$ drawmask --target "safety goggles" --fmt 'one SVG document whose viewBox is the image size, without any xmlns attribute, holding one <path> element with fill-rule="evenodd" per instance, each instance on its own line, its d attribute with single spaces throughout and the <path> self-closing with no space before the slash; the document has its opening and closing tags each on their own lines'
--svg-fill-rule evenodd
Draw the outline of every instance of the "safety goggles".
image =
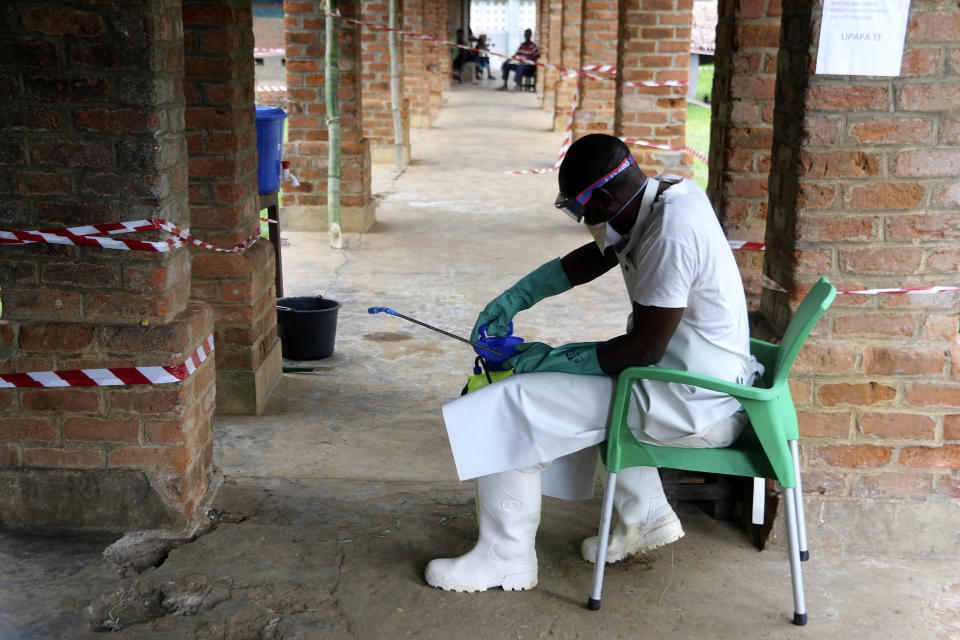
<svg viewBox="0 0 960 640">
<path fill-rule="evenodd" d="M 635 163 L 632 155 L 628 154 L 626 158 L 616 167 L 611 171 L 591 184 L 582 191 L 575 198 L 571 198 L 560 191 L 555 201 L 555 207 L 562 210 L 575 221 L 579 223 L 583 217 L 583 210 L 595 190 L 609 182 L 629 167 Z"/>
</svg>

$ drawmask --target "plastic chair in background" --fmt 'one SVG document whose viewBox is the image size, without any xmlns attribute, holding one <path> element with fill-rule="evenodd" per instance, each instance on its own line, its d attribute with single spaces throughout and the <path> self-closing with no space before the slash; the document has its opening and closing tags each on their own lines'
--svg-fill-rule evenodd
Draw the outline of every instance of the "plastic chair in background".
<svg viewBox="0 0 960 640">
<path fill-rule="evenodd" d="M 751 351 L 765 367 L 761 388 L 741 385 L 690 372 L 652 367 L 636 367 L 625 369 L 619 376 L 606 442 L 600 445 L 601 456 L 607 472 L 592 593 L 587 605 L 592 610 L 599 609 L 617 474 L 623 468 L 642 466 L 774 479 L 783 487 L 794 603 L 794 624 L 803 625 L 807 622 L 800 561 L 808 559 L 797 441 L 799 436 L 796 412 L 788 385 L 788 374 L 807 336 L 833 301 L 837 290 L 826 278 L 822 278 L 803 299 L 790 322 L 779 346 L 751 338 Z M 638 441 L 628 426 L 626 420 L 634 382 L 643 379 L 669 381 L 714 390 L 734 396 L 745 409 L 750 422 L 738 440 L 728 448 L 710 449 L 675 448 L 643 444 Z"/>
</svg>

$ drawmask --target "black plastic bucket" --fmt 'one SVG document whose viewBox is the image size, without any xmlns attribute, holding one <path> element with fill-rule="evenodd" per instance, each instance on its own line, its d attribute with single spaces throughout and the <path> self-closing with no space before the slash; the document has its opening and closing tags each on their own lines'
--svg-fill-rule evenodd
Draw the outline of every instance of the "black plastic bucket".
<svg viewBox="0 0 960 640">
<path fill-rule="evenodd" d="M 283 357 L 296 360 L 306 360 L 326 358 L 333 354 L 338 311 L 341 306 L 339 302 L 319 296 L 305 296 L 303 297 L 285 297 L 277 300 L 278 332 L 281 343 Z"/>
</svg>

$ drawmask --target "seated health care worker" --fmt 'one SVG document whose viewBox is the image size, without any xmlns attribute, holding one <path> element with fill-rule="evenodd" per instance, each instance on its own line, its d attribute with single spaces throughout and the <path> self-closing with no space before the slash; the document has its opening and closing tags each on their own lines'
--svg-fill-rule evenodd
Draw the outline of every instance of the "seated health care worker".
<svg viewBox="0 0 960 640">
<path fill-rule="evenodd" d="M 570 499 L 592 497 L 598 445 L 605 439 L 617 374 L 627 367 L 652 365 L 685 370 L 750 385 L 762 366 L 750 355 L 747 309 L 739 271 L 728 243 L 705 192 L 692 181 L 673 176 L 649 177 L 637 166 L 627 147 L 615 137 L 596 133 L 574 141 L 560 167 L 557 206 L 586 226 L 595 240 L 541 266 L 489 303 L 478 316 L 472 339 L 485 324 L 489 335 L 504 335 L 513 316 L 543 299 L 586 283 L 619 265 L 633 307 L 624 334 L 602 342 L 573 343 L 555 347 L 536 342 L 520 344 L 517 355 L 506 363 L 516 374 L 443 405 L 443 416 L 460 480 L 476 478 L 479 533 L 475 548 L 459 558 L 432 560 L 424 576 L 430 585 L 454 591 L 480 591 L 499 586 L 506 590 L 530 589 L 537 584 L 538 566 L 534 543 L 540 517 L 541 494 Z M 748 421 L 738 402 L 725 394 L 674 383 L 644 380 L 636 383 L 628 417 L 630 428 L 642 442 L 678 447 L 725 447 L 734 442 Z M 612 562 L 668 544 L 683 536 L 682 526 L 665 498 L 657 469 L 637 466 L 620 472 L 613 500 L 619 517 L 605 561 Z M 584 560 L 594 562 L 598 539 L 584 540 L 581 550 Z"/>
</svg>

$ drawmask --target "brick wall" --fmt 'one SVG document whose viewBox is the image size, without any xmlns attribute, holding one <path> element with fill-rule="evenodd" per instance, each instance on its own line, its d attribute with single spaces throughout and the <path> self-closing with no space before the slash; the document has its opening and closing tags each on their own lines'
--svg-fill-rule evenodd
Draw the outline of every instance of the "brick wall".
<svg viewBox="0 0 960 640">
<path fill-rule="evenodd" d="M 774 119 L 774 159 L 770 179 L 770 205 L 765 272 L 789 289 L 805 289 L 822 274 L 842 288 L 885 287 L 956 283 L 960 199 L 955 188 L 960 171 L 958 121 L 960 15 L 956 6 L 913 1 L 901 76 L 893 78 L 813 75 L 819 8 L 794 0 L 785 1 Z M 840 296 L 799 357 L 792 387 L 799 414 L 810 522 L 819 543 L 855 551 L 904 551 L 921 555 L 956 555 L 959 549 L 955 533 L 960 494 L 960 404 L 957 294 Z M 765 289 L 760 307 L 765 317 L 782 331 L 794 299 Z"/>
<path fill-rule="evenodd" d="M 582 22 L 583 2 L 563 2 L 562 7 L 562 17 L 560 65 L 566 68 L 577 69 L 581 66 L 581 53 L 583 29 Z M 560 77 L 555 84 L 556 102 L 554 116 L 554 130 L 566 130 L 572 105 L 575 84 L 576 80 Z"/>
<path fill-rule="evenodd" d="M 562 61 L 563 29 L 563 0 L 542 0 L 537 22 L 543 43 L 541 47 L 542 56 L 541 61 L 559 65 Z M 556 113 L 556 96 L 557 86 L 560 79 L 560 73 L 552 69 L 538 68 L 538 88 L 544 92 L 543 108 L 548 111 Z M 565 123 L 560 123 L 560 131 L 565 127 Z"/>
<path fill-rule="evenodd" d="M 693 0 L 626 0 L 621 5 L 620 47 L 617 78 L 623 81 L 687 81 L 689 76 L 689 56 Z M 682 87 L 639 87 L 621 86 L 617 98 L 617 135 L 646 140 L 680 149 L 686 145 L 686 89 Z M 663 151 L 636 146 L 632 150 L 641 168 L 652 174 L 669 172 L 692 177 L 693 157 L 687 153 Z"/>
<path fill-rule="evenodd" d="M 581 58 L 574 68 L 590 65 L 603 64 L 616 65 L 618 61 L 618 39 L 620 23 L 617 0 L 583 0 Z M 617 128 L 616 113 L 617 84 L 609 81 L 595 81 L 580 79 L 580 100 L 575 116 L 574 139 L 590 133 L 605 133 L 616 135 Z"/>
<path fill-rule="evenodd" d="M 288 109 L 288 141 L 282 153 L 300 182 L 299 188 L 284 188 L 284 207 L 289 228 L 326 229 L 328 146 L 324 81 L 324 13 L 322 0 L 297 1 L 287 0 L 284 6 L 285 12 L 287 61 L 286 66 Z M 370 149 L 362 131 L 361 91 L 360 28 L 339 21 L 339 83 L 338 92 L 342 138 L 341 151 L 342 164 L 341 201 L 342 228 L 346 231 L 366 231 L 373 223 L 373 206 L 370 189 Z M 341 2 L 338 9 L 345 16 L 360 18 L 360 2 Z"/>
<path fill-rule="evenodd" d="M 780 0 L 720 0 L 718 10 L 717 48 L 715 60 L 708 192 L 729 238 L 738 240 L 763 241 L 769 197 L 767 183 L 770 170 L 773 135 L 774 90 L 776 78 L 781 9 Z M 762 251 L 737 251 L 735 255 L 739 264 L 750 306 L 755 309 L 759 304 L 761 289 L 760 283 L 763 255 Z"/>
<path fill-rule="evenodd" d="M 406 89 L 404 97 L 408 105 L 410 126 L 416 128 L 430 128 L 431 119 L 429 100 L 430 92 L 426 89 L 429 76 L 437 72 L 438 67 L 436 62 L 427 57 L 428 42 L 414 38 L 401 38 L 401 45 L 403 56 L 403 84 Z M 424 34 L 426 29 L 425 16 L 426 0 L 404 0 L 401 23 L 404 30 Z"/>
<path fill-rule="evenodd" d="M 188 228 L 186 148 L 183 125 L 182 46 L 180 0 L 156 0 L 121 7 L 97 2 L 76 2 L 69 8 L 31 1 L 6 3 L 0 33 L 6 55 L 0 57 L 0 91 L 6 98 L 0 106 L 0 195 L 0 227 L 24 229 L 59 227 L 160 217 Z M 214 362 L 210 360 L 184 382 L 172 385 L 0 390 L 0 518 L 6 526 L 39 526 L 119 530 L 148 527 L 182 527 L 197 516 L 211 479 Z M 188 249 L 154 253 L 57 246 L 32 245 L 6 248 L 0 256 L 3 320 L 0 324 L 0 367 L 6 372 L 180 363 L 211 332 L 213 319 L 206 304 L 188 302 L 191 283 Z"/>
<path fill-rule="evenodd" d="M 361 77 L 363 113 L 363 136 L 370 141 L 373 162 L 393 163 L 395 158 L 395 141 L 390 83 L 389 33 L 366 28 L 362 30 Z M 398 35 L 399 92 L 401 101 L 401 143 L 404 148 L 405 160 L 409 159 L 410 146 L 409 131 L 409 114 L 404 97 L 403 43 Z M 363 20 L 384 25 L 389 25 L 389 5 L 387 0 L 374 1 L 362 4 Z M 398 25 L 402 25 L 399 17 L 403 14 L 403 3 L 397 2 Z"/>
<path fill-rule="evenodd" d="M 183 0 L 186 135 L 189 164 L 189 192 L 192 233 L 222 247 L 232 246 L 260 231 L 255 126 L 252 15 L 249 0 Z M 240 254 L 214 253 L 202 248 L 195 248 L 192 273 L 192 297 L 212 304 L 216 320 L 217 404 L 220 413 L 259 413 L 280 375 L 280 357 L 276 323 L 273 250 L 269 242 L 263 238 L 254 247 Z"/>
</svg>

